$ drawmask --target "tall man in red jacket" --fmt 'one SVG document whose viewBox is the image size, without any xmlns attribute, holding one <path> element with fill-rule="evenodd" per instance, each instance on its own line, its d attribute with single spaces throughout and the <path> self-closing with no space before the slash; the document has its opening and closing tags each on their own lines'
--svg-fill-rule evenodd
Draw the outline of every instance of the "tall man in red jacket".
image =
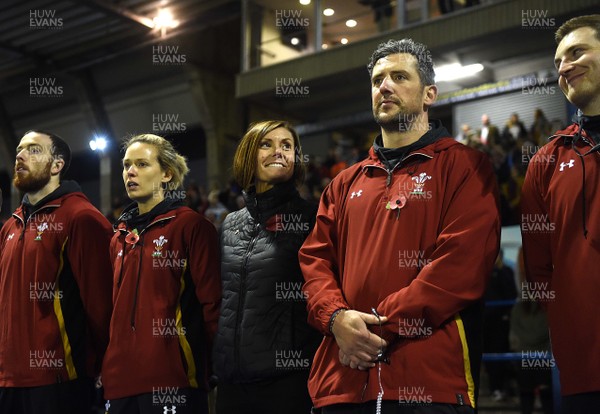
<svg viewBox="0 0 600 414">
<path fill-rule="evenodd" d="M 480 359 L 482 297 L 499 248 L 499 219 L 496 181 L 487 156 L 455 141 L 440 122 L 428 119 L 428 110 L 437 97 L 431 54 L 425 46 L 407 39 L 382 43 L 374 53 L 368 67 L 371 78 L 373 114 L 381 128 L 367 159 L 341 172 L 325 190 L 321 199 L 315 226 L 299 253 L 308 300 L 309 322 L 326 335 L 315 357 L 309 381 L 309 390 L 315 406 L 323 407 L 323 414 L 373 412 L 380 402 L 384 413 L 473 413 L 476 405 Z"/>
<path fill-rule="evenodd" d="M 75 182 L 61 179 L 70 164 L 71 150 L 61 138 L 48 132 L 30 131 L 23 136 L 16 150 L 14 185 L 25 194 L 22 204 L 0 230 L 0 412 L 15 414 L 78 414 L 91 412 L 92 380 L 97 375 L 107 343 L 111 308 L 112 275 L 108 252 L 112 230 L 109 222 L 88 200 Z"/>
<path fill-rule="evenodd" d="M 558 83 L 568 100 L 579 109 L 574 123 L 565 130 L 557 132 L 547 144 L 531 159 L 522 191 L 522 230 L 525 264 L 530 296 L 547 303 L 553 353 L 560 373 L 561 391 L 563 398 L 563 412 L 571 414 L 600 412 L 600 314 L 598 304 L 598 293 L 600 289 L 600 216 L 598 212 L 600 208 L 600 153 L 600 14 L 572 18 L 557 30 L 555 37 L 558 44 L 554 59 L 559 75 Z"/>
</svg>

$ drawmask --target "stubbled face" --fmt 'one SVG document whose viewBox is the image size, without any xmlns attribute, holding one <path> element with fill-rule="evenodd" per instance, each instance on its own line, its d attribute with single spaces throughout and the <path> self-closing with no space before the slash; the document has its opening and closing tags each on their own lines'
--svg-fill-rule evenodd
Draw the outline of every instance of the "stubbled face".
<svg viewBox="0 0 600 414">
<path fill-rule="evenodd" d="M 559 75 L 559 86 L 569 101 L 582 110 L 584 114 L 595 115 L 600 114 L 600 40 L 596 39 L 596 31 L 590 27 L 582 27 L 571 32 L 562 39 L 557 48 L 554 61 Z"/>
<path fill-rule="evenodd" d="M 127 148 L 123 161 L 123 179 L 126 191 L 130 199 L 140 203 L 144 203 L 154 199 L 158 202 L 164 198 L 163 183 L 170 181 L 171 177 L 167 172 L 163 171 L 158 161 L 157 152 L 157 148 L 153 145 L 140 142 L 135 142 Z"/>
<path fill-rule="evenodd" d="M 417 60 L 413 55 L 406 53 L 399 53 L 389 55 L 378 60 L 374 66 L 371 77 L 372 95 L 372 105 L 373 115 L 376 121 L 383 129 L 398 130 L 398 125 L 402 123 L 411 123 L 423 112 L 424 104 L 430 103 L 427 94 L 427 88 L 421 85 L 417 65 Z"/>
<path fill-rule="evenodd" d="M 272 187 L 274 184 L 288 181 L 292 178 L 294 170 L 295 145 L 293 136 L 289 130 L 283 127 L 279 127 L 266 134 L 262 139 L 259 145 L 255 178 L 257 187 L 261 186 Z"/>
<path fill-rule="evenodd" d="M 13 180 L 15 187 L 21 191 L 27 193 L 39 191 L 49 183 L 51 176 L 51 171 L 54 158 L 52 154 L 52 141 L 48 135 L 32 132 L 23 136 L 16 150 L 16 156 Z"/>
</svg>

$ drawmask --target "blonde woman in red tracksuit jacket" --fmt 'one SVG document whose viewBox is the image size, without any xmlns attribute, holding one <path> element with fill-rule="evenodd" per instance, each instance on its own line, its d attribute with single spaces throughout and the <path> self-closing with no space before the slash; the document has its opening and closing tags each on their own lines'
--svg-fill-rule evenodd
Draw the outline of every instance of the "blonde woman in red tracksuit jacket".
<svg viewBox="0 0 600 414">
<path fill-rule="evenodd" d="M 160 137 L 148 134 L 131 138 L 125 145 L 126 151 L 123 161 L 123 177 L 129 197 L 137 203 L 125 209 L 111 243 L 111 255 L 114 271 L 113 315 L 110 327 L 110 340 L 103 364 L 102 375 L 108 414 L 187 413 L 207 413 L 207 396 L 211 346 L 216 330 L 221 293 L 219 270 L 219 251 L 216 231 L 212 224 L 193 210 L 182 206 L 176 191 L 164 191 L 165 186 L 171 189 L 179 189 L 187 169 L 184 158 L 177 154 L 169 142 Z"/>
<path fill-rule="evenodd" d="M 475 408 L 481 352 L 481 302 L 499 247 L 499 221 L 496 180 L 487 155 L 457 143 L 438 122 L 433 121 L 431 130 L 408 148 L 396 168 L 388 169 L 383 160 L 383 153 L 394 156 L 394 149 L 382 148 L 381 135 L 376 139 L 367 159 L 341 172 L 323 192 L 315 227 L 300 250 L 299 258 L 306 282 L 304 288 L 308 297 L 309 322 L 326 335 L 315 356 L 309 380 L 309 391 L 316 407 L 366 403 L 376 401 L 382 385 L 384 404 L 446 404 Z M 338 309 L 349 309 L 386 316 L 388 321 L 381 326 L 369 325 L 370 331 L 389 342 L 385 354 L 390 363 L 380 363 L 380 381 L 378 365 L 367 370 L 351 369 L 340 362 L 340 349 L 330 330 L 332 316 Z M 460 412 L 449 407 L 437 412 Z"/>
</svg>

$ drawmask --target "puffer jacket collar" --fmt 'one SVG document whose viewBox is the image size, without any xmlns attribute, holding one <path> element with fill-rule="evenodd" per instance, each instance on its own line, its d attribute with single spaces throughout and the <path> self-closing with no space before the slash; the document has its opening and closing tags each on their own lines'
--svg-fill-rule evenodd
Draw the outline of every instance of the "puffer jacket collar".
<svg viewBox="0 0 600 414">
<path fill-rule="evenodd" d="M 247 210 L 253 218 L 259 222 L 264 222 L 270 217 L 281 210 L 288 202 L 299 196 L 293 179 L 286 182 L 274 185 L 274 187 L 263 193 L 257 194 L 254 186 L 247 191 L 243 191 L 243 196 L 246 203 Z"/>
</svg>

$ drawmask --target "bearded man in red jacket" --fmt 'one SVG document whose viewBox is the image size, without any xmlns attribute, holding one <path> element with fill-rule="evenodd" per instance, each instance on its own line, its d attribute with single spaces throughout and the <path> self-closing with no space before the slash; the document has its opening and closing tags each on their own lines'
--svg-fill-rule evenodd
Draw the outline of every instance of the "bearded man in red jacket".
<svg viewBox="0 0 600 414">
<path fill-rule="evenodd" d="M 15 414 L 78 414 L 91 412 L 93 393 L 93 379 L 98 375 L 108 342 L 108 331 L 112 306 L 111 296 L 112 286 L 111 267 L 108 249 L 112 232 L 111 224 L 88 200 L 75 181 L 63 180 L 71 159 L 71 152 L 67 143 L 55 134 L 41 131 L 28 131 L 17 145 L 13 184 L 25 194 L 22 203 L 0 230 L 0 412 Z"/>
</svg>

